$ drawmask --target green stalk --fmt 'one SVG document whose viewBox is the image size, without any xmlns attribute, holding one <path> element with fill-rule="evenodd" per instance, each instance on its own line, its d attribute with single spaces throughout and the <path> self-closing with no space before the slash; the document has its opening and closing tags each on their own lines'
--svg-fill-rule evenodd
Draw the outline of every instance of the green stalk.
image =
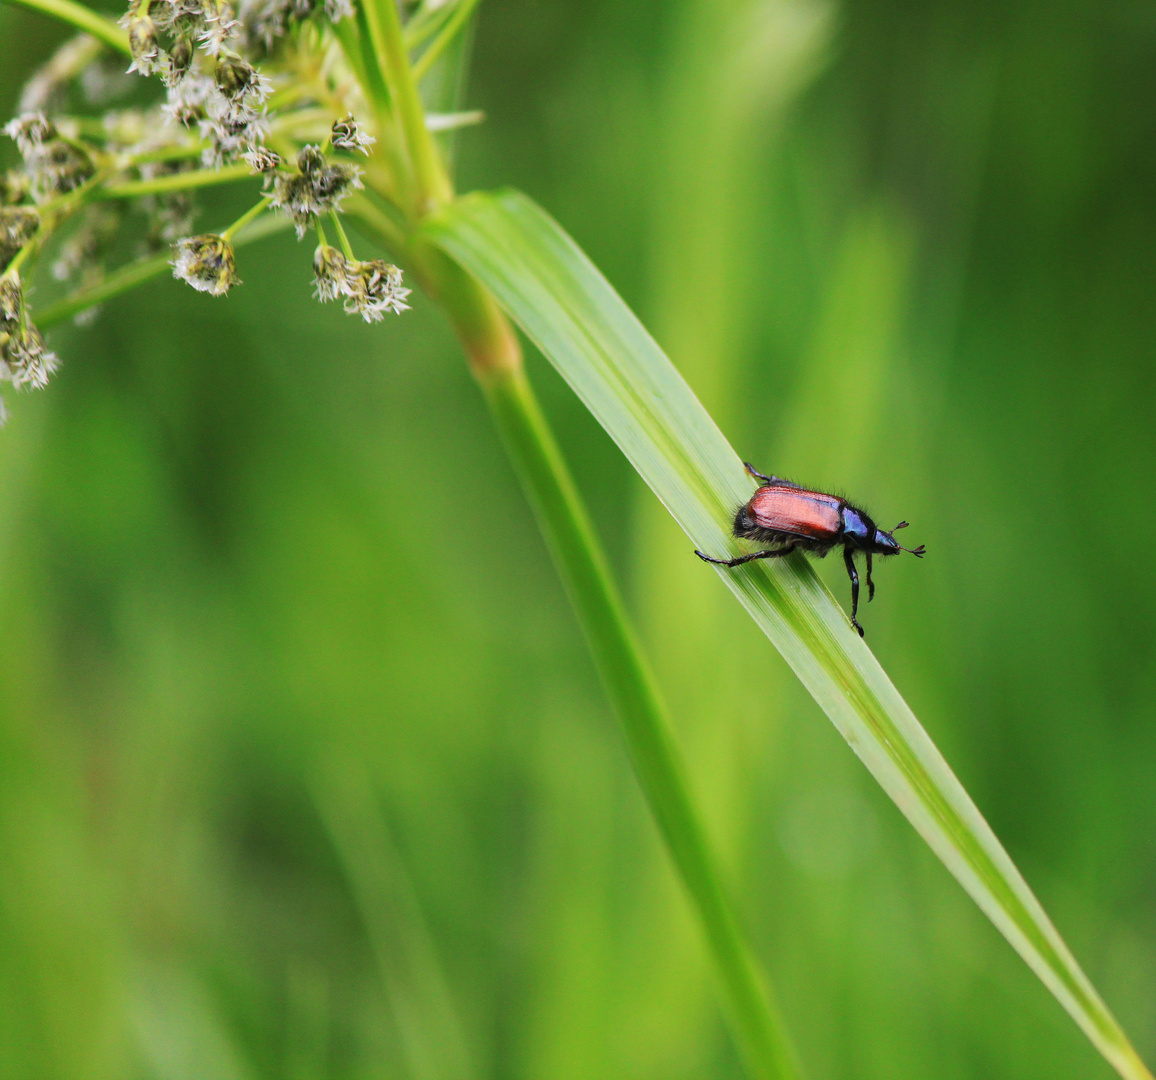
<svg viewBox="0 0 1156 1080">
<path fill-rule="evenodd" d="M 525 375 L 519 341 L 492 296 L 475 278 L 434 248 L 420 246 L 411 250 L 419 277 L 447 313 L 459 337 L 564 584 L 612 706 L 621 724 L 640 786 L 699 917 L 717 969 L 727 1013 L 750 1076 L 762 1080 L 791 1080 L 802 1075 L 783 1021 L 722 887 L 720 873 L 688 784 L 664 706 L 640 648 L 596 534 L 556 442 Z"/>
<path fill-rule="evenodd" d="M 507 368 L 489 372 L 479 379 L 492 415 L 537 518 L 624 733 L 640 785 L 699 916 L 716 963 L 727 1006 L 751 1077 L 799 1077 L 798 1065 L 782 1019 L 758 973 L 758 969 L 722 887 L 718 870 L 688 785 L 666 713 L 587 513 L 523 370 Z"/>
<path fill-rule="evenodd" d="M 105 44 L 127 56 L 131 56 L 127 32 L 119 27 L 113 22 L 73 0 L 13 0 L 23 6 L 52 16 L 70 24 L 100 40 Z"/>
<path fill-rule="evenodd" d="M 101 197 L 107 199 L 132 198 L 145 195 L 171 192 L 221 184 L 253 177 L 252 169 L 246 164 L 240 163 L 215 169 L 206 169 L 168 175 L 140 181 L 130 181 L 105 187 L 100 192 Z"/>
<path fill-rule="evenodd" d="M 379 54 L 397 109 L 412 166 L 415 191 L 414 216 L 420 218 L 453 197 L 452 185 L 441 161 L 433 138 L 426 125 L 425 114 L 409 59 L 395 0 L 363 0 L 366 15 L 375 34 L 374 45 Z"/>
</svg>

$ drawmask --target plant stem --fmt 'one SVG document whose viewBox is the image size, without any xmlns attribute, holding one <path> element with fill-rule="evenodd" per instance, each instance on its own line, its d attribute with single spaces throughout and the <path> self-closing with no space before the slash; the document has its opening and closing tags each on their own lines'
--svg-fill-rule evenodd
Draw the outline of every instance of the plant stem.
<svg viewBox="0 0 1156 1080">
<path fill-rule="evenodd" d="M 348 260 L 354 261 L 355 257 L 352 247 L 341 221 L 338 213 L 335 209 L 330 211 L 330 217 L 338 236 L 343 252 Z M 319 233 L 321 228 L 320 221 L 318 221 L 318 225 Z M 324 238 L 322 233 L 323 243 Z"/>
<path fill-rule="evenodd" d="M 273 198 L 266 194 L 259 201 L 232 224 L 225 229 L 221 235 L 226 241 L 231 241 L 236 233 L 254 220 L 267 209 Z"/>
<path fill-rule="evenodd" d="M 18 4 L 54 17 L 71 24 L 127 56 L 131 56 L 127 33 L 113 22 L 84 6 L 71 0 L 13 0 Z"/>
<path fill-rule="evenodd" d="M 728 1008 L 750 1075 L 768 1080 L 800 1075 L 784 1024 L 759 976 L 757 966 L 725 894 L 700 817 L 694 804 L 665 711 L 586 511 L 522 369 L 490 368 L 479 378 L 492 414 L 562 578 L 611 702 L 622 724 L 640 785 L 698 914 L 714 957 Z"/>
<path fill-rule="evenodd" d="M 395 0 L 363 0 L 367 15 L 382 37 L 374 40 L 375 48 L 382 49 L 379 55 L 395 101 L 410 156 L 415 187 L 415 203 L 413 210 L 415 217 L 422 217 L 453 196 L 452 186 L 439 156 L 437 148 L 426 124 L 424 110 L 406 48 Z"/>
<path fill-rule="evenodd" d="M 180 191 L 230 182 L 253 177 L 253 172 L 247 164 L 239 163 L 217 169 L 206 169 L 168 175 L 140 181 L 130 181 L 105 187 L 99 194 L 104 199 L 133 198 L 143 195 Z"/>
<path fill-rule="evenodd" d="M 419 273 L 445 309 L 461 341 L 564 584 L 608 696 L 621 723 L 640 786 L 699 917 L 714 959 L 737 1042 L 752 1077 L 762 1080 L 786 1080 L 800 1076 L 800 1070 L 784 1024 L 723 889 L 718 869 L 688 785 L 663 704 L 642 653 L 599 541 L 556 442 L 525 375 L 517 337 L 489 292 L 459 265 L 428 249 L 418 249 Z"/>
</svg>

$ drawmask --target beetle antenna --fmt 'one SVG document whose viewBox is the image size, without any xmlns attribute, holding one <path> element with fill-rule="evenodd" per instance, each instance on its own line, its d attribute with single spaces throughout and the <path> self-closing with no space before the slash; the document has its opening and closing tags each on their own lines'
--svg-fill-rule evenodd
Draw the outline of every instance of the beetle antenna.
<svg viewBox="0 0 1156 1080">
<path fill-rule="evenodd" d="M 919 545 L 916 549 L 909 549 L 900 547 L 900 550 L 908 552 L 918 557 L 922 558 L 925 554 L 925 545 Z"/>
<path fill-rule="evenodd" d="M 895 526 L 891 532 L 894 532 L 907 527 L 909 523 L 906 521 L 902 521 Z"/>
</svg>

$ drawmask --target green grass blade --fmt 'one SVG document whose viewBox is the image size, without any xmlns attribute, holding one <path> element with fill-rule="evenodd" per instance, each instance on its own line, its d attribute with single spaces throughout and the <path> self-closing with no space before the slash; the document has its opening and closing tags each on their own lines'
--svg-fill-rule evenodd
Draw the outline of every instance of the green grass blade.
<svg viewBox="0 0 1156 1080">
<path fill-rule="evenodd" d="M 72 0 L 14 0 L 18 4 L 54 17 L 72 25 L 98 39 L 108 46 L 127 56 L 131 56 L 127 33 L 112 20 Z"/>
<path fill-rule="evenodd" d="M 691 555 L 691 545 L 718 556 L 739 552 L 728 531 L 733 509 L 753 491 L 736 454 L 677 371 L 615 291 L 557 223 L 520 192 L 468 195 L 430 220 L 425 234 L 479 278 L 561 373 L 689 536 L 687 572 L 706 572 Z M 772 563 L 758 562 L 719 573 L 902 812 L 1120 1075 L 1135 1080 L 1152 1076 L 1062 940 L 1017 869 L 899 693 L 804 558 L 798 555 Z"/>
<path fill-rule="evenodd" d="M 584 506 L 523 371 L 493 372 L 481 380 L 493 417 L 520 476 L 590 648 L 610 700 L 622 725 L 639 784 L 668 846 L 669 852 L 698 914 L 717 969 L 725 1005 L 750 1076 L 759 1080 L 791 1080 L 802 1075 L 785 1023 L 732 910 L 676 746 L 665 709 Z"/>
</svg>

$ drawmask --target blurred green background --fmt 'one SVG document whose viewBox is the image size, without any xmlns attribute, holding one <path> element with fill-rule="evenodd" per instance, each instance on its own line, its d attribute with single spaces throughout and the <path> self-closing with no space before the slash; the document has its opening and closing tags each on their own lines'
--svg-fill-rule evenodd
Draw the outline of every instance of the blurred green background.
<svg viewBox="0 0 1156 1080">
<path fill-rule="evenodd" d="M 565 598 L 453 340 L 429 305 L 373 328 L 309 301 L 309 250 L 283 235 L 240 253 L 243 288 L 216 302 L 165 279 L 109 304 L 93 327 L 53 332 L 65 367 L 47 391 L 13 400 L 0 454 L 0 1075 L 59 1080 L 739 1078 L 701 942 L 639 795 Z M 1149 1062 L 1156 1058 L 1156 570 L 1145 543 L 1156 531 L 1156 271 L 1156 8 L 1143 1 L 853 0 L 832 8 L 805 0 L 489 0 L 482 6 L 467 102 L 489 118 L 459 138 L 460 188 L 517 184 L 557 215 L 654 331 L 743 455 L 767 469 L 855 494 L 886 524 L 907 517 L 930 557 L 885 565 L 864 620 L 870 641 Z M 733 889 L 814 1080 L 1109 1077 L 1109 1069 L 910 829 L 562 383 L 535 357 L 531 369 L 648 641 Z M 0 11 L 0 112 L 10 116 L 20 84 L 61 38 L 49 22 L 6 5 Z M 219 228 L 247 203 L 242 193 L 203 200 L 202 226 Z M 821 572 L 846 603 L 840 560 Z"/>
</svg>

